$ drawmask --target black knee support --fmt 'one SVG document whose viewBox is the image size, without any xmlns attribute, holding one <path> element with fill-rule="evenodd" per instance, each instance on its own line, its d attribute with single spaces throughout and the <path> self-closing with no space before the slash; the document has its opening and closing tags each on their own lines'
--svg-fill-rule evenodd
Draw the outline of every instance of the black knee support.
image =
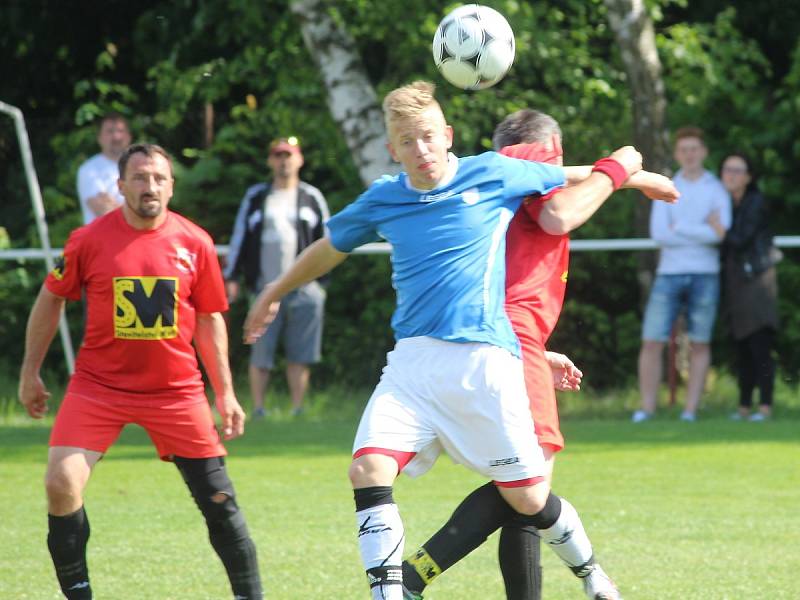
<svg viewBox="0 0 800 600">
<path fill-rule="evenodd" d="M 371 486 L 371 487 L 356 489 L 354 491 L 354 498 L 357 512 L 383 504 L 394 504 L 393 495 L 393 486 Z"/>
<path fill-rule="evenodd" d="M 174 457 L 175 465 L 179 470 L 197 505 L 209 524 L 209 528 L 214 524 L 232 517 L 238 512 L 233 485 L 228 475 L 225 467 L 224 458 L 220 457 L 197 459 Z M 219 494 L 224 494 L 227 498 L 221 502 L 217 502 L 213 498 Z"/>
<path fill-rule="evenodd" d="M 233 485 L 229 477 L 222 457 L 199 459 L 174 457 L 174 461 L 201 512 L 204 516 L 208 527 L 210 542 L 225 566 L 235 596 L 250 599 L 261 599 L 262 594 L 255 547 L 250 537 L 244 517 L 237 504 Z M 225 498 L 218 502 L 221 493 Z"/>
<path fill-rule="evenodd" d="M 518 513 L 513 517 L 512 525 L 520 526 L 531 526 L 537 529 L 548 529 L 557 521 L 561 513 L 561 501 L 559 497 L 550 492 L 542 510 L 538 513 L 534 515 L 526 515 Z"/>
</svg>

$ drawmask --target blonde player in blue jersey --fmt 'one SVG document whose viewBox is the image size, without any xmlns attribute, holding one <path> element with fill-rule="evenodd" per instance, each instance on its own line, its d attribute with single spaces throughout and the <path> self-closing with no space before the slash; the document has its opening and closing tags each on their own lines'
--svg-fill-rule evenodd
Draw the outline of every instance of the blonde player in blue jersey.
<svg viewBox="0 0 800 600">
<path fill-rule="evenodd" d="M 393 281 L 398 305 L 391 321 L 398 342 L 387 358 L 387 364 L 365 410 L 356 435 L 349 475 L 354 488 L 359 546 L 374 600 L 401 600 L 404 529 L 392 493 L 392 485 L 400 470 L 414 477 L 428 470 L 443 449 L 455 460 L 495 482 L 503 498 L 547 540 L 565 540 L 551 546 L 565 563 L 577 566 L 592 548 L 574 509 L 551 492 L 545 476 L 545 460 L 536 439 L 523 377 L 519 345 L 504 310 L 505 235 L 508 224 L 524 197 L 575 183 L 552 200 L 565 206 L 587 196 L 608 196 L 642 166 L 640 153 L 628 146 L 595 163 L 588 177 L 586 167 L 562 167 L 509 158 L 493 152 L 460 159 L 450 153 L 454 135 L 434 97 L 434 85 L 420 81 L 391 91 L 383 105 L 391 155 L 405 167 L 401 175 L 381 178 L 327 224 L 328 235 L 305 250 L 290 270 L 263 290 L 252 307 L 245 324 L 245 342 L 257 340 L 277 311 L 278 301 L 291 290 L 330 271 L 360 245 L 383 238 L 392 244 Z"/>
</svg>

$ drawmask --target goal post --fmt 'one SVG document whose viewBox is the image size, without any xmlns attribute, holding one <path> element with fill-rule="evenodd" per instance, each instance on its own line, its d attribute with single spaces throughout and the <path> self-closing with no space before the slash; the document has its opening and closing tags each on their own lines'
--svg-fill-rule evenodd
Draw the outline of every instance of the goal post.
<svg viewBox="0 0 800 600">
<path fill-rule="evenodd" d="M 41 192 L 34 165 L 30 142 L 22 111 L 18 108 L 0 101 L 0 111 L 13 119 L 18 140 L 27 182 L 28 190 L 47 269 L 49 271 L 54 268 L 53 250 L 50 244 L 49 235 Z M 74 350 L 65 314 L 62 312 L 59 322 L 60 335 L 63 351 L 69 374 L 74 373 Z"/>
</svg>

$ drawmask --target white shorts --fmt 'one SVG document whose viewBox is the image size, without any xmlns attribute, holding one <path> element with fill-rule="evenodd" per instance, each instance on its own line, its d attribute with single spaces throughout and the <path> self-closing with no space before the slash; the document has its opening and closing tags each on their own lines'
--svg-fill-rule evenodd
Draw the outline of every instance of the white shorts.
<svg viewBox="0 0 800 600">
<path fill-rule="evenodd" d="M 364 448 L 376 448 L 394 451 L 417 453 L 403 471 L 413 477 L 427 472 L 444 448 L 452 459 L 497 482 L 516 482 L 521 485 L 544 475 L 544 457 L 536 439 L 524 381 L 522 361 L 504 349 L 485 343 L 453 343 L 426 337 L 401 339 L 387 357 L 387 364 L 362 416 L 354 443 L 354 454 Z"/>
</svg>

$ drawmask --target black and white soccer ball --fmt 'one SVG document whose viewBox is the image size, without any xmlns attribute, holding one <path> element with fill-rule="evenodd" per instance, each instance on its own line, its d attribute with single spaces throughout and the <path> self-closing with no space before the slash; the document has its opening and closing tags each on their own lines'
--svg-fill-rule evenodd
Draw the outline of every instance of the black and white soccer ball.
<svg viewBox="0 0 800 600">
<path fill-rule="evenodd" d="M 448 14 L 440 23 L 435 34 L 432 48 L 435 63 L 444 78 L 457 87 L 468 90 L 483 89 L 496 84 L 502 79 L 512 65 L 515 54 L 515 41 L 513 31 L 503 15 L 491 8 L 475 4 L 470 4 L 459 7 Z"/>
</svg>

